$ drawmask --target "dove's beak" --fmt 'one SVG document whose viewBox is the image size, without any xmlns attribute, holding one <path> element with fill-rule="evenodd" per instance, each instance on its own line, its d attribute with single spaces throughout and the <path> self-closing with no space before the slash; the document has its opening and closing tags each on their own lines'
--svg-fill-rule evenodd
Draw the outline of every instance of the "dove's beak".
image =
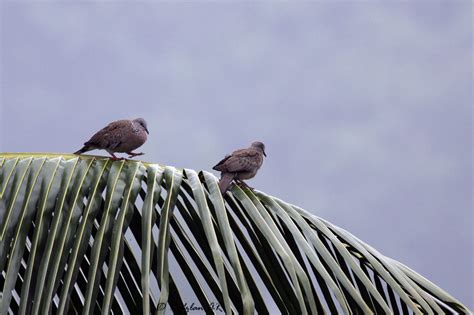
<svg viewBox="0 0 474 315">
<path fill-rule="evenodd" d="M 265 152 L 266 151 L 263 151 L 263 155 L 266 157 L 267 156 Z"/>
<path fill-rule="evenodd" d="M 146 133 L 149 134 L 149 132 L 147 128 L 145 128 Z"/>
</svg>

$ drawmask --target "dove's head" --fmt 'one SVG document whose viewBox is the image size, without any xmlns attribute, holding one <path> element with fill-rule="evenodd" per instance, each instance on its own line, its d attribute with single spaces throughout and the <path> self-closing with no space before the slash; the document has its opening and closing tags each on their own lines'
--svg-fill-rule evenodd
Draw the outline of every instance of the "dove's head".
<svg viewBox="0 0 474 315">
<path fill-rule="evenodd" d="M 256 141 L 252 143 L 251 147 L 256 149 L 262 152 L 265 157 L 266 155 L 265 150 L 265 146 L 262 142 Z"/>
<path fill-rule="evenodd" d="M 149 133 L 149 132 L 147 128 L 147 124 L 145 120 L 142 118 L 137 118 L 133 120 L 133 122 L 138 124 L 145 130 L 148 135 Z"/>
</svg>

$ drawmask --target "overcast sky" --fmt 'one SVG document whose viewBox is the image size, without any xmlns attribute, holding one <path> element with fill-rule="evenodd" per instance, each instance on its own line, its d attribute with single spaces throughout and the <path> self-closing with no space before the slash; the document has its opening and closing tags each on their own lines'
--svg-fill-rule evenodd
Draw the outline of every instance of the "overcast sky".
<svg viewBox="0 0 474 315">
<path fill-rule="evenodd" d="M 261 190 L 295 204 L 347 230 L 385 254 L 406 264 L 473 308 L 472 106 L 473 102 L 472 57 L 472 1 L 429 1 L 380 3 L 376 1 L 279 3 L 219 2 L 80 2 L 58 4 L 51 1 L 23 2 L 1 1 L 1 43 L 0 152 L 74 152 L 97 130 L 116 119 L 146 117 L 151 134 L 148 142 L 140 149 L 146 153 L 143 160 L 181 167 L 208 170 L 227 153 L 258 139 L 266 144 L 268 156 L 259 174 L 250 184 Z"/>
</svg>

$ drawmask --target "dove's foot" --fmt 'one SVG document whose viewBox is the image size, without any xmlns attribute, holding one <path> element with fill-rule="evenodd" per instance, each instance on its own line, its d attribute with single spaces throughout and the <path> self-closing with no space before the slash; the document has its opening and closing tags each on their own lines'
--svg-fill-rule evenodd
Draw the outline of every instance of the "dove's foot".
<svg viewBox="0 0 474 315">
<path fill-rule="evenodd" d="M 126 159 L 122 157 L 113 156 L 115 157 L 113 157 L 109 158 L 113 161 L 120 161 Z"/>
<path fill-rule="evenodd" d="M 144 153 L 142 152 L 137 153 L 133 152 L 125 152 L 130 155 L 127 157 L 131 158 L 137 156 L 144 155 Z"/>
<path fill-rule="evenodd" d="M 113 161 L 117 161 L 124 160 L 124 158 L 122 157 L 117 157 L 113 152 L 109 152 L 109 153 L 111 156 L 110 160 L 111 159 Z"/>
</svg>

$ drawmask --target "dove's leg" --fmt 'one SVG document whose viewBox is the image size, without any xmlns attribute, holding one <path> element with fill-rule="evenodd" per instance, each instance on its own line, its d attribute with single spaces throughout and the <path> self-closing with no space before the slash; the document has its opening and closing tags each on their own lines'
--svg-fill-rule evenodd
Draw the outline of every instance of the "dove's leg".
<svg viewBox="0 0 474 315">
<path fill-rule="evenodd" d="M 107 150 L 106 151 L 112 156 L 111 160 L 115 161 L 119 160 L 123 160 L 124 158 L 117 157 L 114 153 L 113 151 Z"/>
<path fill-rule="evenodd" d="M 132 157 L 143 155 L 145 154 L 142 152 L 136 153 L 132 151 L 128 152 L 125 153 L 129 154 L 129 158 Z"/>
</svg>

